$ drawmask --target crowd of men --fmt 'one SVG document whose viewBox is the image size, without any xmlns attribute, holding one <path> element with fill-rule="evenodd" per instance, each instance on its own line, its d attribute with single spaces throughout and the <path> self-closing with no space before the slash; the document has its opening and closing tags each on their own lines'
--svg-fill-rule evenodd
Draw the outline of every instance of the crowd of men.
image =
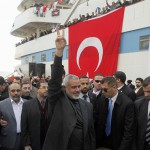
<svg viewBox="0 0 150 150">
<path fill-rule="evenodd" d="M 95 74 L 92 85 L 89 78 L 84 75 L 80 77 L 70 74 L 64 76 L 64 70 L 62 62 L 63 51 L 66 45 L 66 40 L 64 37 L 64 30 L 61 35 L 60 30 L 57 30 L 56 47 L 56 52 L 54 62 L 51 68 L 51 77 L 47 82 L 43 79 L 36 82 L 36 87 L 33 86 L 30 78 L 24 78 L 21 80 L 17 78 L 8 86 L 3 77 L 0 77 L 0 149 L 3 150 L 97 150 L 150 150 L 150 76 L 145 79 L 139 78 L 136 79 L 136 87 L 134 91 L 130 86 L 125 84 L 126 80 L 126 74 L 121 71 L 117 71 L 111 76 L 104 76 L 101 74 Z"/>
</svg>

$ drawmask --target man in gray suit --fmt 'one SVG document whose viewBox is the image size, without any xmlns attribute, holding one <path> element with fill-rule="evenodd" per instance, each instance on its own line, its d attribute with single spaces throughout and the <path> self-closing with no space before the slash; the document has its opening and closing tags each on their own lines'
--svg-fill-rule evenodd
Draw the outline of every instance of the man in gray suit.
<svg viewBox="0 0 150 150">
<path fill-rule="evenodd" d="M 17 83 L 12 83 L 9 87 L 9 98 L 6 99 L 0 102 L 0 111 L 1 115 L 0 122 L 0 145 L 2 146 L 2 150 L 22 150 L 21 145 L 20 133 L 21 133 L 20 123 L 21 117 L 22 107 L 24 100 L 20 98 L 21 94 L 21 86 Z"/>
</svg>

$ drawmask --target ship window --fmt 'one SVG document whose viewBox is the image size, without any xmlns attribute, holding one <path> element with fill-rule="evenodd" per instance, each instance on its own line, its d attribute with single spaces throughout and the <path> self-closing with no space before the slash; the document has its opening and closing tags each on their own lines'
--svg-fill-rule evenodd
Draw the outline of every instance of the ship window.
<svg viewBox="0 0 150 150">
<path fill-rule="evenodd" d="M 36 61 L 36 57 L 34 56 L 32 56 L 32 62 L 35 62 Z"/>
<path fill-rule="evenodd" d="M 25 64 L 28 64 L 29 62 L 29 58 L 27 57 L 25 57 Z"/>
<path fill-rule="evenodd" d="M 42 54 L 41 56 L 41 60 L 42 62 L 46 61 L 46 54 Z"/>
<path fill-rule="evenodd" d="M 150 39 L 150 35 L 145 35 L 147 36 L 141 36 L 140 39 L 140 50 L 148 50 L 149 48 Z"/>
<path fill-rule="evenodd" d="M 55 54 L 55 52 L 52 52 L 52 60 L 54 60 Z"/>
</svg>

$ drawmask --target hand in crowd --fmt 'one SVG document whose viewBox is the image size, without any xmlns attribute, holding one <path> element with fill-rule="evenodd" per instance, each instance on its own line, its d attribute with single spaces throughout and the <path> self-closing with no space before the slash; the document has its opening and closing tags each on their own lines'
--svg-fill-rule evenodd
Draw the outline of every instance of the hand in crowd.
<svg viewBox="0 0 150 150">
<path fill-rule="evenodd" d="M 57 37 L 55 42 L 56 46 L 56 54 L 59 58 L 60 57 L 63 55 L 63 51 L 66 45 L 66 40 L 64 36 L 64 30 L 62 30 L 62 34 L 61 36 L 60 32 L 58 28 L 56 29 L 57 33 Z"/>
<path fill-rule="evenodd" d="M 8 123 L 6 120 L 1 119 L 0 121 L 0 125 L 3 127 L 5 127 L 9 124 Z"/>
<path fill-rule="evenodd" d="M 25 150 L 32 150 L 31 146 L 25 146 Z"/>
</svg>

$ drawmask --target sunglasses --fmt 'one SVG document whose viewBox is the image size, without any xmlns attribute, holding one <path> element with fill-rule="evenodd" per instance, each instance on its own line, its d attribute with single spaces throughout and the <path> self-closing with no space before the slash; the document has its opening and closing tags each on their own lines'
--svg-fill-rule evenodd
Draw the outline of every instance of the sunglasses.
<svg viewBox="0 0 150 150">
<path fill-rule="evenodd" d="M 12 93 L 16 92 L 20 92 L 22 90 L 18 89 L 15 89 L 17 90 L 13 89 L 9 91 L 13 92 Z"/>
<path fill-rule="evenodd" d="M 101 80 L 95 80 L 96 83 L 101 83 Z"/>
</svg>

